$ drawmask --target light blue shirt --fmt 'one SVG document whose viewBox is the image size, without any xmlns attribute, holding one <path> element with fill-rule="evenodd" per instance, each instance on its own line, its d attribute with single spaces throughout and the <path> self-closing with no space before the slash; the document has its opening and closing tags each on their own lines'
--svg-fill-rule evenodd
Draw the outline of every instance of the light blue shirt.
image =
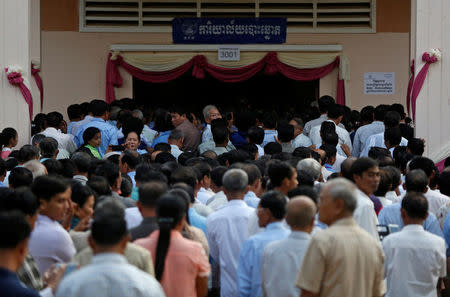
<svg viewBox="0 0 450 297">
<path fill-rule="evenodd" d="M 243 245 L 240 253 L 237 272 L 239 295 L 241 297 L 262 297 L 261 276 L 261 265 L 262 255 L 265 247 L 271 242 L 283 239 L 289 235 L 290 231 L 284 228 L 281 222 L 277 222 L 267 225 L 264 231 L 256 234 L 249 238 Z"/>
<path fill-rule="evenodd" d="M 384 131 L 380 133 L 376 134 L 369 137 L 366 142 L 364 148 L 361 153 L 359 157 L 367 157 L 370 149 L 372 147 L 379 147 L 386 148 L 386 146 L 384 140 Z M 408 142 L 405 138 L 401 138 L 400 146 L 407 146 Z"/>
<path fill-rule="evenodd" d="M 380 225 L 385 225 L 394 224 L 398 225 L 401 230 L 404 225 L 403 221 L 401 217 L 401 203 L 395 203 L 390 205 L 383 207 L 378 216 L 378 220 Z M 429 232 L 441 237 L 444 238 L 444 235 L 440 227 L 440 225 L 435 215 L 429 212 L 427 218 L 423 224 L 424 229 Z"/>
<path fill-rule="evenodd" d="M 136 183 L 135 179 L 136 171 L 130 171 L 132 172 L 128 172 L 127 174 L 131 179 L 133 186 L 134 189 L 136 187 Z"/>
<path fill-rule="evenodd" d="M 202 143 L 210 141 L 213 141 L 213 137 L 211 129 L 211 125 L 209 124 L 207 124 L 205 129 L 204 130 L 202 134 Z"/>
<path fill-rule="evenodd" d="M 445 241 L 447 246 L 450 246 L 450 215 L 447 215 L 444 222 L 443 227 L 443 232 Z M 447 249 L 447 257 L 449 257 L 450 255 L 450 250 L 448 247 Z"/>
<path fill-rule="evenodd" d="M 253 191 L 249 191 L 245 194 L 244 198 L 244 202 L 249 206 L 255 208 L 257 208 L 260 201 L 260 200 Z"/>
<path fill-rule="evenodd" d="M 71 133 L 74 137 L 76 137 L 78 133 L 80 128 L 85 124 L 89 122 L 93 119 L 93 116 L 87 115 L 86 115 L 84 119 L 80 121 L 74 122 L 71 128 L 70 132 L 69 132 L 69 129 L 67 133 Z M 75 142 L 77 141 L 75 140 L 74 140 Z M 76 144 L 78 145 L 77 142 Z"/>
<path fill-rule="evenodd" d="M 300 289 L 295 286 L 298 273 L 311 238 L 309 234 L 301 231 L 292 231 L 287 238 L 269 243 L 264 250 L 261 262 L 261 277 L 262 289 L 264 292 L 264 296 L 271 297 L 285 296 L 288 297 L 300 297 Z"/>
<path fill-rule="evenodd" d="M 77 123 L 80 121 L 72 121 L 68 124 L 67 129 L 67 134 L 72 134 L 72 128 L 75 126 L 73 125 Z"/>
<path fill-rule="evenodd" d="M 154 148 L 156 144 L 161 143 L 168 143 L 168 139 L 170 135 L 171 131 L 163 131 L 165 132 L 160 132 L 158 136 L 154 138 L 152 145 L 152 148 Z"/>
<path fill-rule="evenodd" d="M 127 296 L 128 297 L 164 297 L 165 295 L 161 286 L 154 277 L 129 264 L 125 257 L 119 254 L 109 253 L 102 253 L 94 256 L 90 264 L 74 272 L 63 279 L 56 293 L 56 297 L 82 297 L 86 296 L 105 297 Z"/>
<path fill-rule="evenodd" d="M 0 187 L 6 187 L 6 185 L 2 182 L 0 180 Z"/>
<path fill-rule="evenodd" d="M 352 155 L 358 158 L 364 147 L 367 140 L 370 136 L 384 132 L 385 128 L 383 122 L 379 121 L 373 121 L 371 124 L 365 125 L 357 129 L 357 130 L 354 137 Z"/>
<path fill-rule="evenodd" d="M 205 236 L 206 234 L 206 218 L 198 214 L 194 207 L 190 207 L 188 211 L 189 220 L 190 224 L 191 225 L 200 229 L 204 232 Z"/>
<path fill-rule="evenodd" d="M 267 143 L 271 142 L 275 142 L 275 137 L 278 137 L 278 132 L 275 130 L 264 130 L 264 139 L 261 145 L 263 148 Z"/>
<path fill-rule="evenodd" d="M 98 128 L 101 132 L 101 144 L 98 148 L 101 156 L 104 155 L 109 145 L 118 145 L 118 131 L 116 127 L 112 126 L 102 119 L 100 118 L 93 118 L 91 121 L 81 126 L 75 138 L 75 141 L 79 147 L 83 142 L 83 134 L 86 129 L 90 127 L 94 127 Z"/>
<path fill-rule="evenodd" d="M 293 140 L 292 145 L 294 148 L 303 147 L 309 147 L 313 144 L 312 143 L 309 137 L 308 137 L 303 134 L 300 134 Z"/>
</svg>

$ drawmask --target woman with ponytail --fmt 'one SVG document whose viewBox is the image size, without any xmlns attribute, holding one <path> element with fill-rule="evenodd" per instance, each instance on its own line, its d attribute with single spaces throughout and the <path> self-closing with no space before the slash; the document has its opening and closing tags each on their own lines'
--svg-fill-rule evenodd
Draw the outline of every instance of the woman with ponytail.
<svg viewBox="0 0 450 297">
<path fill-rule="evenodd" d="M 154 231 L 149 237 L 133 242 L 147 249 L 151 252 L 155 266 L 155 277 L 161 284 L 167 297 L 176 297 L 180 296 L 193 297 L 204 297 L 207 293 L 207 283 L 210 272 L 210 267 L 207 257 L 202 246 L 197 242 L 184 238 L 181 233 L 185 225 L 186 215 L 186 208 L 185 204 L 180 197 L 170 194 L 166 194 L 159 199 L 156 209 L 157 219 L 159 227 L 159 231 Z"/>
<path fill-rule="evenodd" d="M 16 130 L 13 128 L 9 127 L 4 129 L 3 130 L 0 134 L 0 144 L 2 149 L 1 153 L 1 157 L 2 159 L 6 159 L 9 155 L 14 147 L 17 145 L 18 141 L 18 134 Z"/>
</svg>

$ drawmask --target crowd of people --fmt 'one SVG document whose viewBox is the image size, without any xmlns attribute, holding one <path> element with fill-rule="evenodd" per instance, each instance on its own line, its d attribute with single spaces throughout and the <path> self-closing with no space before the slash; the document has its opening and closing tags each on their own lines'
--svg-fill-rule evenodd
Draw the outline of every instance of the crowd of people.
<svg viewBox="0 0 450 297">
<path fill-rule="evenodd" d="M 261 111 L 248 106 L 239 106 L 232 110 L 223 110 L 213 105 L 204 106 L 201 114 L 188 111 L 181 106 L 154 109 L 138 105 L 134 100 L 126 98 L 109 105 L 100 99 L 67 107 L 68 124 L 60 112 L 36 115 L 32 125 L 32 139 L 24 141 L 14 128 L 4 128 L 0 135 L 0 296 L 168 296 L 276 297 L 293 296 L 437 296 L 445 291 L 450 238 L 450 160 L 445 161 L 446 168 L 440 172 L 432 160 L 423 156 L 425 145 L 424 140 L 414 137 L 414 129 L 401 104 L 368 106 L 359 112 L 337 104 L 331 96 L 323 96 L 312 106 L 300 111 Z M 18 147 L 19 139 L 28 144 Z"/>
</svg>

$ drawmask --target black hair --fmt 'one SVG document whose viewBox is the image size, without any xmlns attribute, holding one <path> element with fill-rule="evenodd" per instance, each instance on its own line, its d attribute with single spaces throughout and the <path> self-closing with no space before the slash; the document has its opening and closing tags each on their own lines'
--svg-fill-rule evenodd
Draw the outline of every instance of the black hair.
<svg viewBox="0 0 450 297">
<path fill-rule="evenodd" d="M 89 179 L 86 184 L 88 186 L 94 191 L 95 197 L 96 202 L 100 196 L 107 196 L 111 195 L 111 189 L 107 179 L 105 177 L 101 176 L 94 176 L 90 178 Z"/>
<path fill-rule="evenodd" d="M 439 189 L 442 195 L 443 194 L 449 196 L 450 196 L 450 171 L 446 170 L 444 170 L 441 174 L 440 173 L 438 185 L 439 183 Z"/>
<path fill-rule="evenodd" d="M 264 208 L 269 210 L 274 218 L 278 220 L 279 220 L 283 219 L 286 213 L 286 201 L 285 196 L 281 192 L 275 191 L 271 191 L 264 193 L 261 198 L 259 205 L 259 207 Z"/>
<path fill-rule="evenodd" d="M 335 147 L 338 145 L 339 141 L 339 137 L 337 133 L 335 132 L 330 132 L 332 131 L 328 132 L 323 134 L 321 134 L 321 136 L 323 144 L 327 144 Z"/>
<path fill-rule="evenodd" d="M 83 113 L 83 111 L 80 105 L 78 104 L 71 104 L 73 105 L 69 105 L 67 109 L 67 114 L 69 118 L 70 121 L 73 121 L 82 117 Z"/>
<path fill-rule="evenodd" d="M 374 119 L 374 115 L 375 109 L 373 106 L 365 106 L 365 107 L 361 109 L 360 116 L 360 120 L 363 122 L 372 123 Z"/>
<path fill-rule="evenodd" d="M 277 126 L 278 135 L 278 139 L 282 142 L 290 142 L 294 137 L 294 126 L 289 124 L 281 124 Z"/>
<path fill-rule="evenodd" d="M 428 178 L 430 178 L 435 168 L 435 164 L 434 163 L 431 159 L 424 157 L 414 157 L 409 164 L 409 169 L 412 170 L 417 169 L 421 169 L 424 171 Z"/>
<path fill-rule="evenodd" d="M 390 151 L 388 149 L 381 147 L 371 147 L 368 153 L 368 157 L 373 159 L 376 160 L 380 160 L 384 157 L 391 157 Z"/>
<path fill-rule="evenodd" d="M 384 170 L 389 171 L 392 181 L 392 187 L 391 191 L 395 189 L 396 187 L 400 185 L 401 179 L 401 173 L 399 169 L 394 166 L 385 166 L 381 168 Z"/>
<path fill-rule="evenodd" d="M 229 132 L 227 127 L 226 126 L 218 125 L 214 125 L 216 126 L 212 126 L 211 131 L 212 131 L 213 139 L 216 144 L 224 144 L 229 138 Z"/>
<path fill-rule="evenodd" d="M 141 163 L 142 160 L 139 154 L 136 152 L 128 150 L 124 151 L 121 157 L 121 160 L 122 164 L 126 163 L 130 169 L 135 169 L 138 164 Z"/>
<path fill-rule="evenodd" d="M 10 153 L 10 156 L 6 159 L 5 163 L 6 167 L 6 171 L 10 171 L 14 168 L 19 165 L 19 163 L 17 159 L 13 157 L 12 158 Z"/>
<path fill-rule="evenodd" d="M 218 166 L 213 169 L 212 169 L 210 174 L 211 178 L 211 181 L 218 187 L 222 187 L 223 183 L 222 184 L 222 179 L 227 169 L 225 166 Z"/>
<path fill-rule="evenodd" d="M 429 180 L 425 173 L 422 169 L 415 169 L 408 172 L 408 173 L 405 177 L 405 186 L 407 191 L 419 192 L 424 193 L 427 188 Z"/>
<path fill-rule="evenodd" d="M 188 113 L 185 108 L 185 107 L 179 104 L 174 104 L 176 105 L 172 105 L 169 109 L 169 112 L 172 113 L 176 113 L 180 115 L 180 116 L 187 115 Z"/>
<path fill-rule="evenodd" d="M 36 147 L 32 145 L 25 145 L 21 147 L 19 151 L 19 161 L 20 163 L 24 163 L 31 160 L 35 159 L 39 159 L 40 153 L 39 149 Z"/>
<path fill-rule="evenodd" d="M 378 166 L 378 163 L 374 160 L 370 158 L 366 157 L 362 157 L 364 158 L 360 158 L 354 161 L 351 167 L 351 171 L 353 175 L 357 175 L 362 176 L 364 172 L 370 169 Z"/>
<path fill-rule="evenodd" d="M 83 139 L 84 145 L 87 145 L 89 141 L 93 139 L 94 138 L 96 134 L 100 133 L 101 135 L 101 131 L 98 128 L 94 127 L 88 127 L 83 133 Z"/>
<path fill-rule="evenodd" d="M 145 183 L 139 186 L 139 201 L 143 206 L 150 207 L 156 207 L 157 203 L 159 200 L 161 196 L 162 196 L 167 192 L 168 188 L 166 183 L 158 181 L 153 181 L 151 182 Z"/>
<path fill-rule="evenodd" d="M 404 108 L 402 104 L 395 103 L 393 104 L 389 107 L 390 110 L 395 111 L 400 115 L 401 119 L 404 119 L 406 116 Z"/>
<path fill-rule="evenodd" d="M 35 146 L 39 146 L 40 142 L 46 137 L 44 134 L 35 134 L 32 138 L 32 145 Z"/>
<path fill-rule="evenodd" d="M 122 206 L 119 201 L 111 199 L 113 200 L 106 200 L 100 203 L 101 207 L 99 206 L 95 211 L 93 216 L 93 220 L 91 230 L 91 235 L 93 239 L 97 244 L 109 246 L 117 244 L 127 235 L 127 227 L 125 219 L 125 212 Z"/>
<path fill-rule="evenodd" d="M 329 161 L 331 157 L 336 157 L 337 151 L 336 146 L 325 143 L 321 145 L 320 149 L 324 151 L 325 151 L 327 161 Z"/>
<path fill-rule="evenodd" d="M 259 181 L 262 177 L 262 174 L 259 168 L 255 164 L 249 163 L 243 163 L 239 168 L 245 171 L 248 177 L 248 183 L 249 185 L 253 185 L 259 178 Z"/>
<path fill-rule="evenodd" d="M 385 128 L 388 129 L 386 128 L 398 127 L 401 118 L 399 114 L 395 111 L 388 111 L 385 116 L 384 121 Z"/>
<path fill-rule="evenodd" d="M 36 114 L 32 122 L 31 127 L 31 134 L 34 135 L 39 133 L 44 130 L 45 120 L 46 115 L 42 113 L 37 113 L 39 114 Z"/>
<path fill-rule="evenodd" d="M 8 179 L 10 187 L 15 188 L 13 189 L 23 186 L 28 187 L 32 184 L 33 180 L 33 176 L 31 171 L 28 169 L 24 167 L 16 167 L 10 171 L 9 179 Z"/>
<path fill-rule="evenodd" d="M 7 166 L 6 161 L 0 158 L 0 176 L 1 176 L 5 175 L 7 170 Z"/>
<path fill-rule="evenodd" d="M 183 166 L 186 166 L 187 161 L 192 158 L 195 158 L 197 155 L 193 152 L 184 152 L 178 156 L 178 163 Z"/>
<path fill-rule="evenodd" d="M 123 123 L 122 129 L 125 139 L 127 138 L 129 133 L 133 132 L 137 134 L 139 141 L 140 139 L 140 134 L 141 134 L 144 127 L 143 121 L 139 119 L 134 117 L 131 117 Z"/>
<path fill-rule="evenodd" d="M 313 200 L 316 205 L 318 200 L 318 195 L 316 191 L 314 190 L 313 186 L 307 185 L 299 185 L 299 186 L 289 191 L 287 195 L 290 199 L 296 196 L 306 196 Z"/>
<path fill-rule="evenodd" d="M 292 178 L 293 172 L 293 168 L 287 163 L 276 160 L 273 160 L 268 166 L 268 175 L 273 186 L 274 187 L 279 187 L 283 184 L 282 183 L 285 178 L 290 179 Z"/>
<path fill-rule="evenodd" d="M 302 159 L 309 158 L 311 157 L 311 154 L 312 150 L 310 148 L 306 147 L 297 147 L 292 153 L 292 154 L 294 157 L 298 157 Z"/>
<path fill-rule="evenodd" d="M 81 108 L 82 115 L 88 115 L 88 114 L 90 110 L 89 108 L 90 104 L 89 102 L 84 102 L 80 104 L 80 108 Z"/>
<path fill-rule="evenodd" d="M 171 147 L 170 144 L 162 142 L 159 143 L 154 146 L 154 151 L 170 152 L 171 151 Z M 177 131 L 179 130 L 175 130 L 173 131 Z"/>
<path fill-rule="evenodd" d="M 171 117 L 170 113 L 166 110 L 159 108 L 155 110 L 154 115 L 154 125 L 153 129 L 159 132 L 161 132 L 168 131 L 173 129 L 173 125 L 171 121 Z"/>
<path fill-rule="evenodd" d="M 276 112 L 274 111 L 270 111 L 272 112 L 265 112 L 263 116 L 262 122 L 265 128 L 270 129 L 275 129 L 276 127 L 278 118 Z"/>
<path fill-rule="evenodd" d="M 186 212 L 185 204 L 180 197 L 173 195 L 168 195 L 168 194 L 161 197 L 158 201 L 156 210 L 159 228 L 159 235 L 156 249 L 155 262 L 155 276 L 158 281 L 161 281 L 164 271 L 165 261 L 170 244 L 171 230 L 175 228 L 185 216 Z"/>
<path fill-rule="evenodd" d="M 282 152 L 282 148 L 281 144 L 280 144 L 276 142 L 268 142 L 264 147 L 264 153 L 270 155 L 272 155 L 277 154 Z"/>
<path fill-rule="evenodd" d="M 31 186 L 31 191 L 35 194 L 38 199 L 42 199 L 46 201 L 50 201 L 56 194 L 63 193 L 70 187 L 70 183 L 65 179 L 61 177 L 53 176 L 40 176 L 35 178 Z"/>
<path fill-rule="evenodd" d="M 44 158 L 53 158 L 56 153 L 58 149 L 58 143 L 54 138 L 50 137 L 45 137 L 41 142 L 40 141 L 39 148 L 41 152 L 41 156 Z"/>
<path fill-rule="evenodd" d="M 198 178 L 197 179 L 197 174 L 193 168 L 185 166 L 182 166 L 178 168 L 173 172 L 172 173 L 170 177 L 170 184 L 173 185 L 177 183 L 184 183 L 188 185 L 194 189 L 196 185 Z"/>
<path fill-rule="evenodd" d="M 211 170 L 211 166 L 207 163 L 202 160 L 200 161 L 195 162 L 195 164 L 188 164 L 190 165 L 195 169 L 199 171 L 200 175 L 198 176 L 198 180 L 203 180 L 203 179 L 205 176 L 210 177 Z"/>
<path fill-rule="evenodd" d="M 74 175 L 75 170 L 75 166 L 74 162 L 70 159 L 60 159 L 62 160 L 58 160 L 62 167 L 61 175 L 67 178 L 68 178 L 72 179 Z"/>
<path fill-rule="evenodd" d="M 94 194 L 93 190 L 88 186 L 80 184 L 82 183 L 77 182 L 73 182 L 72 185 L 72 191 L 71 200 L 75 203 L 81 208 L 84 206 L 90 196 L 94 195 Z"/>
<path fill-rule="evenodd" d="M 334 105 L 329 106 L 328 113 L 328 118 L 332 119 L 334 120 L 339 118 L 339 117 L 344 115 L 344 111 L 342 107 L 343 106 L 341 106 L 337 104 L 332 104 Z"/>
<path fill-rule="evenodd" d="M 99 176 L 104 177 L 107 181 L 108 185 L 112 187 L 115 183 L 118 178 L 119 178 L 120 174 L 119 166 L 109 161 L 101 161 L 97 163 L 97 164 L 94 172 L 96 176 Z"/>
<path fill-rule="evenodd" d="M 166 178 L 165 180 L 167 184 L 168 183 L 171 173 L 181 166 L 175 161 L 171 161 L 163 164 L 161 164 L 160 171 Z"/>
<path fill-rule="evenodd" d="M 396 168 L 399 168 L 402 173 L 405 173 L 408 162 L 414 157 L 411 153 L 407 152 L 407 147 L 401 146 L 399 146 L 394 149 L 393 154 L 394 159 Z"/>
<path fill-rule="evenodd" d="M 424 152 L 425 146 L 425 144 L 423 140 L 418 138 L 412 138 L 408 140 L 408 142 L 407 147 L 411 153 L 412 154 L 416 156 L 422 156 Z"/>
<path fill-rule="evenodd" d="M 164 164 L 164 163 L 176 161 L 176 158 L 169 152 L 165 152 L 163 151 L 156 155 L 154 163 Z"/>
<path fill-rule="evenodd" d="M 4 212 L 0 212 L 0 249 L 13 249 L 29 237 L 31 233 L 31 227 L 25 217 L 20 211 L 14 210 L 15 211 Z"/>
<path fill-rule="evenodd" d="M 18 210 L 27 215 L 31 217 L 35 215 L 38 210 L 40 205 L 39 201 L 33 193 L 26 187 L 21 187 L 14 190 L 8 189 L 0 195 L 0 210 L 5 211 Z"/>
<path fill-rule="evenodd" d="M 63 173 L 63 167 L 60 161 L 55 159 L 48 159 L 41 163 L 46 167 L 48 174 L 49 175 L 62 175 Z"/>
<path fill-rule="evenodd" d="M 91 157 L 86 153 L 82 152 L 77 152 L 72 155 L 71 160 L 72 160 L 75 167 L 80 173 L 86 173 L 88 172 L 91 161 Z"/>
<path fill-rule="evenodd" d="M 108 110 L 108 106 L 106 102 L 101 100 L 93 100 L 90 102 L 89 109 L 95 117 L 100 117 L 104 115 L 107 111 Z"/>
<path fill-rule="evenodd" d="M 428 211 L 428 202 L 424 195 L 422 193 L 414 192 L 408 192 L 402 200 L 401 205 L 402 209 L 405 210 L 409 218 L 416 219 L 426 219 L 426 218 Z"/>
<path fill-rule="evenodd" d="M 133 185 L 131 177 L 127 175 L 123 175 L 120 187 L 121 195 L 123 197 L 129 197 L 131 194 L 133 189 Z"/>
<path fill-rule="evenodd" d="M 18 134 L 16 130 L 14 128 L 8 127 L 4 129 L 3 129 L 1 133 L 0 134 L 0 147 L 4 146 L 8 146 L 11 139 L 15 139 L 16 138 Z"/>
<path fill-rule="evenodd" d="M 259 144 L 259 145 L 263 143 L 264 139 L 264 131 L 262 128 L 255 126 L 251 127 L 250 127 L 248 131 L 248 137 L 249 143 Z"/>
<path fill-rule="evenodd" d="M 375 196 L 384 197 L 389 190 L 391 190 L 393 185 L 392 178 L 390 171 L 382 169 L 380 169 L 380 180 L 379 185 L 377 189 L 374 193 Z"/>
<path fill-rule="evenodd" d="M 190 203 L 194 203 L 195 202 L 194 189 L 186 183 L 181 182 L 179 183 L 173 184 L 171 188 L 174 189 L 180 189 L 187 193 L 188 193 L 189 197 Z"/>
<path fill-rule="evenodd" d="M 250 127 L 254 126 L 256 123 L 256 117 L 254 113 L 250 111 L 246 110 L 247 111 L 239 111 L 235 114 L 234 121 L 235 126 L 237 127 L 239 131 L 243 132 L 247 132 L 248 131 Z"/>
<path fill-rule="evenodd" d="M 143 163 L 141 163 L 136 167 L 136 171 L 135 180 L 140 183 L 144 183 L 154 181 L 162 182 L 166 184 L 168 183 L 168 180 L 166 176 L 160 171 L 153 168 L 147 164 Z"/>
<path fill-rule="evenodd" d="M 388 110 L 389 110 L 389 106 L 384 104 L 379 104 L 375 109 L 374 114 L 375 120 L 380 121 L 384 121 L 385 116 Z"/>
<path fill-rule="evenodd" d="M 333 97 L 326 95 L 321 97 L 318 100 L 318 106 L 320 113 L 324 113 L 328 112 L 329 108 L 331 105 L 335 104 L 335 101 Z"/>
<path fill-rule="evenodd" d="M 401 129 L 398 127 L 393 127 L 391 128 L 386 128 L 384 134 L 384 139 L 385 141 L 389 141 L 389 144 L 392 146 L 396 146 L 400 145 L 402 137 Z"/>
<path fill-rule="evenodd" d="M 63 120 L 63 115 L 60 113 L 55 111 L 47 114 L 45 118 L 46 122 L 49 127 L 53 127 L 55 128 L 59 127 L 61 123 Z"/>
</svg>

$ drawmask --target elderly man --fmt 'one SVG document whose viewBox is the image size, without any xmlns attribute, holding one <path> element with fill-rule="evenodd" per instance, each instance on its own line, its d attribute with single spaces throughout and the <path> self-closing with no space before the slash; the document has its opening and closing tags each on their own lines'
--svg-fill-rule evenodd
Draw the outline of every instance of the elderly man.
<svg viewBox="0 0 450 297">
<path fill-rule="evenodd" d="M 284 239 L 270 243 L 265 247 L 261 261 L 261 280 L 263 296 L 272 297 L 284 296 L 289 297 L 298 297 L 300 293 L 299 289 L 295 287 L 295 279 L 302 263 L 303 258 L 310 240 L 310 234 L 314 227 L 314 219 L 316 212 L 316 206 L 311 198 L 304 196 L 295 196 L 288 202 L 286 221 L 291 229 L 290 235 Z"/>
<path fill-rule="evenodd" d="M 319 204 L 319 219 L 330 227 L 317 233 L 311 239 L 298 275 L 296 285 L 302 290 L 301 297 L 316 296 L 344 296 L 349 297 L 372 296 L 383 296 L 386 289 L 384 283 L 384 257 L 380 244 L 370 235 L 358 226 L 352 216 L 357 204 L 356 187 L 350 182 L 339 177 L 327 183 L 321 193 Z"/>
<path fill-rule="evenodd" d="M 248 206 L 243 200 L 244 196 L 248 189 L 248 178 L 246 173 L 240 169 L 230 169 L 225 174 L 223 178 L 223 184 L 224 192 L 228 199 L 228 203 L 217 211 L 208 216 L 206 221 L 207 231 L 207 236 L 211 255 L 214 260 L 220 263 L 220 270 L 221 296 L 225 296 L 230 297 L 239 296 L 237 282 L 237 270 L 239 254 L 243 243 L 247 240 L 248 236 L 247 226 L 249 217 L 255 210 Z"/>
<path fill-rule="evenodd" d="M 203 108 L 203 114 L 206 124 L 207 124 L 205 130 L 203 131 L 202 138 L 202 143 L 207 142 L 213 139 L 213 137 L 211 129 L 211 121 L 215 119 L 222 118 L 222 117 L 216 106 L 212 105 L 208 105 Z"/>
<path fill-rule="evenodd" d="M 292 143 L 293 148 L 302 147 L 310 147 L 312 144 L 311 140 L 306 136 L 303 134 L 304 126 L 303 120 L 297 117 L 295 117 L 288 123 L 294 127 L 294 139 Z"/>
</svg>

